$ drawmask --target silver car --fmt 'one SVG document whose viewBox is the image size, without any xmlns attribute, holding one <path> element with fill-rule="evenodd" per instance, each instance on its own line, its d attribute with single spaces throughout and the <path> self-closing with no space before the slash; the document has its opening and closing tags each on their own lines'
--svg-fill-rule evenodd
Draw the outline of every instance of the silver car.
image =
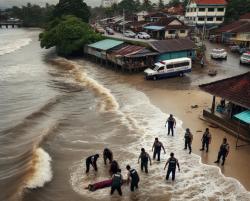
<svg viewBox="0 0 250 201">
<path fill-rule="evenodd" d="M 225 49 L 221 49 L 215 48 L 217 49 L 213 49 L 210 55 L 212 59 L 227 59 L 227 53 Z"/>
</svg>

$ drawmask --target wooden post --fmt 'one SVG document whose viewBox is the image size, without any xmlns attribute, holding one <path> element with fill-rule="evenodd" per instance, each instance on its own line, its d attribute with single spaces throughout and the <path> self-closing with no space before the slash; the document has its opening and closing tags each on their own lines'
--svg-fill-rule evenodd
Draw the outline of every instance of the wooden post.
<svg viewBox="0 0 250 201">
<path fill-rule="evenodd" d="M 214 115 L 215 109 L 215 101 L 216 97 L 214 96 L 213 95 L 212 108 L 211 106 L 211 111 Z"/>
</svg>

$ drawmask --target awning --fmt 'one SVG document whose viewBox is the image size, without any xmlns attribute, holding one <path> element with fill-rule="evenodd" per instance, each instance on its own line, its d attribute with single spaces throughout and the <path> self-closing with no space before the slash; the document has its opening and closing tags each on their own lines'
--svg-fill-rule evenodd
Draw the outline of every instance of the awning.
<svg viewBox="0 0 250 201">
<path fill-rule="evenodd" d="M 146 29 L 154 31 L 164 30 L 166 28 L 163 26 L 145 26 L 144 29 Z"/>
<path fill-rule="evenodd" d="M 250 124 L 250 110 L 247 110 L 238 114 L 234 115 L 235 118 L 239 120 L 248 124 Z"/>
</svg>

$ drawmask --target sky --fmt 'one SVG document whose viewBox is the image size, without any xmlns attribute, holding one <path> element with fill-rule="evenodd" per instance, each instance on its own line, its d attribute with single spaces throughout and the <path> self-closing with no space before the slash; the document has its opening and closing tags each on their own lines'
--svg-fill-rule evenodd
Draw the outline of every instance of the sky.
<svg viewBox="0 0 250 201">
<path fill-rule="evenodd" d="M 33 4 L 38 4 L 42 6 L 46 4 L 46 3 L 55 4 L 59 1 L 57 0 L 0 0 L 0 9 L 1 9 L 14 6 L 21 6 L 27 4 L 29 2 Z M 96 6 L 100 6 L 102 0 L 84 0 L 88 5 L 93 7 Z M 158 2 L 158 0 L 150 0 L 153 2 Z M 166 4 L 168 1 L 168 0 L 164 0 Z"/>
</svg>

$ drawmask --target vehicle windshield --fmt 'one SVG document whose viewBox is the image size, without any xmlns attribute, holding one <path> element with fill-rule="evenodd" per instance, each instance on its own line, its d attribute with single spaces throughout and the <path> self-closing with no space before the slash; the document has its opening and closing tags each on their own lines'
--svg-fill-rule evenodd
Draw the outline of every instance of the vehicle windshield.
<svg viewBox="0 0 250 201">
<path fill-rule="evenodd" d="M 140 34 L 145 35 L 149 35 L 145 32 L 140 32 Z"/>
<path fill-rule="evenodd" d="M 223 53 L 226 52 L 222 49 L 215 49 L 211 52 L 216 53 Z"/>
<path fill-rule="evenodd" d="M 250 54 L 246 54 L 242 56 L 242 57 L 246 59 L 250 59 Z"/>
</svg>

